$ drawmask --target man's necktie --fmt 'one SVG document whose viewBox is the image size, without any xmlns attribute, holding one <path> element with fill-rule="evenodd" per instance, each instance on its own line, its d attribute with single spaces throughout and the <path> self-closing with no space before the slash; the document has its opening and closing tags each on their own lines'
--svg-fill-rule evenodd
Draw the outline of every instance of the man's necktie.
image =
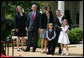
<svg viewBox="0 0 84 58">
<path fill-rule="evenodd" d="M 35 13 L 33 11 L 33 22 L 35 18 Z"/>
</svg>

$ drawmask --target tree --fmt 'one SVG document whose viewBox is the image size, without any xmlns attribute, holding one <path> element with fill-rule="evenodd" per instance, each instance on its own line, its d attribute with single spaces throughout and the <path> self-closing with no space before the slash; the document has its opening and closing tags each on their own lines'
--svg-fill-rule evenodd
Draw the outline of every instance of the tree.
<svg viewBox="0 0 84 58">
<path fill-rule="evenodd" d="M 16 12 L 16 8 L 19 4 L 22 8 L 24 8 L 26 13 L 28 13 L 31 9 L 32 4 L 36 4 L 38 6 L 37 9 L 39 11 L 41 4 L 40 6 L 40 1 L 1 1 L 1 17 L 5 17 L 7 13 L 8 14 L 12 14 L 11 15 L 13 18 Z M 13 20 L 13 19 L 12 18 L 12 20 Z"/>
</svg>

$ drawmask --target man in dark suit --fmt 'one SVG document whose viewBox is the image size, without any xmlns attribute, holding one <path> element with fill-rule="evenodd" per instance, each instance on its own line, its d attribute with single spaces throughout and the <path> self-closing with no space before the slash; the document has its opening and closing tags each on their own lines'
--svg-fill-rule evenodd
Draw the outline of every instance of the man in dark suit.
<svg viewBox="0 0 84 58">
<path fill-rule="evenodd" d="M 27 20 L 27 24 L 25 25 L 27 25 L 26 29 L 28 32 L 28 38 L 27 43 L 27 47 L 25 51 L 28 52 L 26 51 L 30 51 L 31 41 L 33 37 L 33 52 L 35 52 L 37 46 L 38 36 L 38 32 L 40 25 L 41 14 L 40 13 L 36 11 L 37 6 L 34 4 L 33 3 L 32 8 L 33 11 L 28 14 Z"/>
<path fill-rule="evenodd" d="M 61 27 L 60 29 L 63 19 L 65 19 L 64 15 L 61 16 L 60 10 L 56 10 L 56 16 L 57 16 L 54 21 L 54 27 L 56 32 L 56 36 L 55 40 L 56 40 L 55 44 L 57 45 L 58 39 L 61 29 Z M 59 54 L 61 54 L 61 47 L 59 45 Z"/>
</svg>

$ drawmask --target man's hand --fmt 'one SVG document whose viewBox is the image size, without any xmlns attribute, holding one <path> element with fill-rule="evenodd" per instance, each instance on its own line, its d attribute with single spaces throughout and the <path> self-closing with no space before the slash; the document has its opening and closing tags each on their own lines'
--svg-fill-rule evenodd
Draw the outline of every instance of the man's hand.
<svg viewBox="0 0 84 58">
<path fill-rule="evenodd" d="M 63 18 L 64 17 L 64 13 L 61 17 Z"/>
<path fill-rule="evenodd" d="M 18 33 L 18 29 L 16 27 L 16 33 Z"/>
<path fill-rule="evenodd" d="M 28 30 L 27 26 L 26 28 L 25 28 L 27 32 Z"/>
<path fill-rule="evenodd" d="M 70 30 L 68 30 L 64 33 L 66 33 Z"/>
</svg>

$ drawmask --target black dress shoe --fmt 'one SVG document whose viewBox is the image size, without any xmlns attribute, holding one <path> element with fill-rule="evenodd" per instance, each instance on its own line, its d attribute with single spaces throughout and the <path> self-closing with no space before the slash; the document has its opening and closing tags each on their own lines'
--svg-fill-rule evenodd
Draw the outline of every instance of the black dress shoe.
<svg viewBox="0 0 84 58">
<path fill-rule="evenodd" d="M 54 55 L 54 52 L 50 53 L 53 55 Z"/>
<path fill-rule="evenodd" d="M 58 53 L 61 54 L 61 52 Z"/>
<path fill-rule="evenodd" d="M 27 49 L 25 50 L 23 49 L 24 52 L 28 52 L 31 51 Z"/>
<path fill-rule="evenodd" d="M 47 55 L 52 54 L 49 52 L 47 52 Z"/>
<path fill-rule="evenodd" d="M 31 51 L 34 52 L 35 52 L 35 50 Z"/>
</svg>

